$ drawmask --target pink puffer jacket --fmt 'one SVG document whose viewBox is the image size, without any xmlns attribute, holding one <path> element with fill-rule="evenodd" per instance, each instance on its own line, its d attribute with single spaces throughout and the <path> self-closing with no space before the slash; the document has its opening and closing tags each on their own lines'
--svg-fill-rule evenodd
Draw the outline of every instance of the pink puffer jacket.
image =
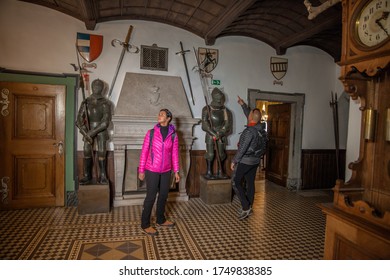
<svg viewBox="0 0 390 280">
<path fill-rule="evenodd" d="M 172 144 L 172 134 L 175 133 L 175 128 L 173 124 L 169 124 L 168 130 L 168 134 L 163 143 L 162 135 L 160 131 L 160 125 L 158 124 L 154 126 L 154 133 L 152 141 L 152 145 L 150 148 L 150 129 L 146 134 L 144 140 L 140 157 L 139 168 L 139 173 L 143 173 L 147 170 L 158 173 L 163 173 L 172 170 L 175 172 L 179 172 L 179 146 L 178 137 L 176 134 Z"/>
</svg>

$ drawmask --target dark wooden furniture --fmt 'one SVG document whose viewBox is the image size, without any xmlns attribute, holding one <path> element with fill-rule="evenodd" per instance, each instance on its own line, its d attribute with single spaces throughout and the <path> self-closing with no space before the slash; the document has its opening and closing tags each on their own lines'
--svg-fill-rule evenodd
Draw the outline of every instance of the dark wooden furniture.
<svg viewBox="0 0 390 280">
<path fill-rule="evenodd" d="M 390 36 L 385 32 L 381 32 L 379 21 L 383 26 L 388 26 L 389 16 L 385 14 L 390 10 L 390 1 L 366 0 L 359 1 L 353 0 L 343 0 L 343 42 L 341 64 L 341 75 L 340 79 L 344 85 L 345 91 L 349 93 L 352 99 L 360 99 L 362 115 L 359 158 L 348 166 L 352 171 L 352 175 L 349 181 L 338 180 L 334 188 L 334 200 L 332 205 L 322 205 L 322 210 L 327 215 L 324 259 L 390 259 L 390 130 L 390 77 Z M 362 30 L 355 30 L 358 28 L 367 29 L 367 34 L 374 32 L 374 36 L 386 36 L 381 38 L 372 37 L 372 43 Z"/>
</svg>

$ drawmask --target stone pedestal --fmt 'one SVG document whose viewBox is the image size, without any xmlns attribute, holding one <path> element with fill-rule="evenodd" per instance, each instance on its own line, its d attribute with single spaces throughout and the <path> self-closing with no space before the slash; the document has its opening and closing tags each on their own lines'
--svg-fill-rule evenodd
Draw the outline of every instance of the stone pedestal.
<svg viewBox="0 0 390 280">
<path fill-rule="evenodd" d="M 232 187 L 230 179 L 214 180 L 206 180 L 201 174 L 200 179 L 200 197 L 203 202 L 207 204 L 216 204 L 231 203 L 232 199 Z"/>
<path fill-rule="evenodd" d="M 95 185 L 79 185 L 78 196 L 78 213 L 81 215 L 85 214 L 108 213 L 110 210 L 110 189 L 108 184 L 105 185 L 97 184 Z"/>
</svg>

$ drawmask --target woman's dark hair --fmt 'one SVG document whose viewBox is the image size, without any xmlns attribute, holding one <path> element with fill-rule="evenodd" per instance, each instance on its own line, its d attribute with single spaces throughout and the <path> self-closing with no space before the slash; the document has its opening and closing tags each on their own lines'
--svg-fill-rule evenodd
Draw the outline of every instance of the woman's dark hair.
<svg viewBox="0 0 390 280">
<path fill-rule="evenodd" d="M 167 109 L 161 109 L 160 112 L 163 111 L 166 113 L 167 118 L 170 118 L 169 122 L 172 120 L 173 116 L 171 112 Z"/>
</svg>

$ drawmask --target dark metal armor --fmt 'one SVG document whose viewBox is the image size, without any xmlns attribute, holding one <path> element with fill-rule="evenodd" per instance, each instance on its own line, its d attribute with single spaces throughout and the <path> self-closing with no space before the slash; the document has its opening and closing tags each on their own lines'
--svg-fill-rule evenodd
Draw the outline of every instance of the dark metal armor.
<svg viewBox="0 0 390 280">
<path fill-rule="evenodd" d="M 202 128 L 206 133 L 205 139 L 206 147 L 206 152 L 204 156 L 207 164 L 207 172 L 205 175 L 205 179 L 223 179 L 228 178 L 223 171 L 223 162 L 226 158 L 226 152 L 227 136 L 230 132 L 232 127 L 232 116 L 231 111 L 224 106 L 225 100 L 225 96 L 218 88 L 214 88 L 211 94 L 212 100 L 211 104 L 208 106 L 206 105 L 202 110 Z M 218 160 L 218 171 L 216 175 L 213 175 L 213 161 L 216 156 Z"/>
<path fill-rule="evenodd" d="M 93 81 L 91 85 L 92 91 L 92 95 L 82 102 L 77 116 L 76 125 L 79 129 L 81 134 L 83 135 L 84 147 L 84 165 L 83 169 L 84 173 L 84 178 L 81 179 L 79 183 L 83 185 L 92 183 L 93 153 L 93 146 L 96 138 L 97 146 L 97 151 L 99 167 L 99 172 L 98 183 L 103 184 L 108 184 L 108 181 L 106 173 L 106 167 L 107 163 L 106 156 L 106 144 L 109 139 L 108 128 L 110 124 L 112 115 L 111 108 L 112 106 L 109 100 L 103 96 L 104 82 L 98 79 Z"/>
</svg>

